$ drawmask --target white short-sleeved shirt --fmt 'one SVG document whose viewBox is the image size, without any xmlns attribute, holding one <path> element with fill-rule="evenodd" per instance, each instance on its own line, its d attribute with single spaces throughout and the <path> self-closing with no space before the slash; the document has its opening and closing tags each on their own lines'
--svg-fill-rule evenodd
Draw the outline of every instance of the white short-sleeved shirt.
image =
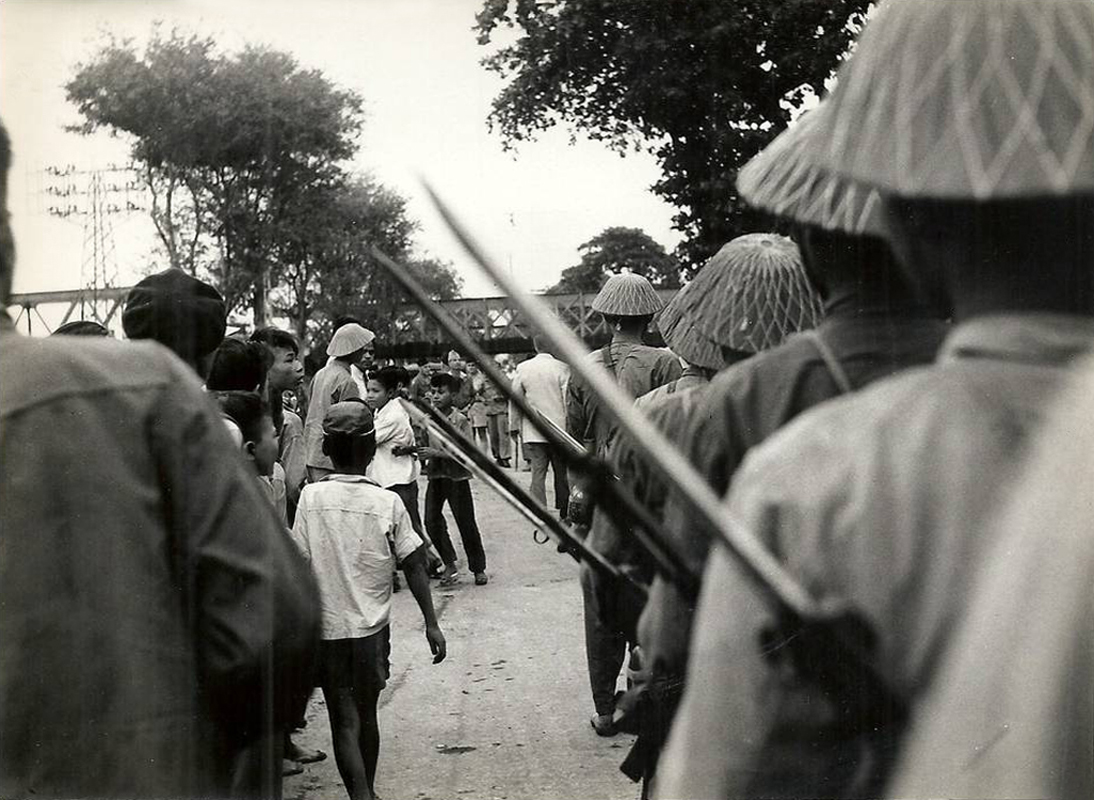
<svg viewBox="0 0 1094 800">
<path fill-rule="evenodd" d="M 374 414 L 374 423 L 377 448 L 376 453 L 366 472 L 367 476 L 384 488 L 415 482 L 420 474 L 419 461 L 412 456 L 407 455 L 397 456 L 392 453 L 395 446 L 414 446 L 415 438 L 409 416 L 398 399 L 391 399 Z"/>
<path fill-rule="evenodd" d="M 322 605 L 322 639 L 364 638 L 379 631 L 389 622 L 392 590 L 392 574 L 397 564 L 420 547 L 423 542 L 414 530 L 402 500 L 394 493 L 359 475 L 335 474 L 303 487 L 291 536 L 311 565 L 319 586 Z"/>
</svg>

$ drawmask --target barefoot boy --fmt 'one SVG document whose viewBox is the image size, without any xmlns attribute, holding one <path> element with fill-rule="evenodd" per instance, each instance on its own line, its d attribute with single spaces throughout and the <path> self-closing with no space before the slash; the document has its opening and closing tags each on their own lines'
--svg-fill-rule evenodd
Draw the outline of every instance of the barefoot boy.
<svg viewBox="0 0 1094 800">
<path fill-rule="evenodd" d="M 293 530 L 293 539 L 312 566 L 320 588 L 322 604 L 322 638 L 320 654 L 319 680 L 328 708 L 337 766 L 351 800 L 372 800 L 379 747 L 377 700 L 388 678 L 390 645 L 389 623 L 394 565 L 399 564 L 424 617 L 427 641 L 437 664 L 446 657 L 446 643 L 435 616 L 426 573 L 426 547 L 414 530 L 402 499 L 364 476 L 376 450 L 373 415 L 363 401 L 355 399 L 332 404 L 323 419 L 323 453 L 332 460 L 334 472 L 302 491 Z"/>
</svg>

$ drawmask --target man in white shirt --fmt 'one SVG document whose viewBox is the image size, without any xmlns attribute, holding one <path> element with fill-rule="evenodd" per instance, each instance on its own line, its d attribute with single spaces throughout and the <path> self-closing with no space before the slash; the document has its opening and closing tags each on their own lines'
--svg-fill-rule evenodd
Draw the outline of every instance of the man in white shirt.
<svg viewBox="0 0 1094 800">
<path fill-rule="evenodd" d="M 532 358 L 518 365 L 512 387 L 514 391 L 524 396 L 532 408 L 564 430 L 566 425 L 566 396 L 570 373 L 569 367 L 546 351 L 544 344 L 538 337 L 532 340 L 538 353 Z M 534 497 L 546 504 L 546 477 L 548 465 L 553 469 L 556 507 L 561 518 L 566 516 L 569 491 L 565 461 L 561 452 L 545 440 L 530 421 L 523 416 L 515 404 L 509 403 L 510 434 L 515 441 L 523 440 L 526 455 L 530 461 L 532 472 L 530 490 Z"/>
</svg>

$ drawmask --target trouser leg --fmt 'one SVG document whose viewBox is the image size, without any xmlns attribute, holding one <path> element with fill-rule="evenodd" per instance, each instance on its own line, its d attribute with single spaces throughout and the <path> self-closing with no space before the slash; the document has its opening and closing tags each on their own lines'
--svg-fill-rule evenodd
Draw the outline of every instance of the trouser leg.
<svg viewBox="0 0 1094 800">
<path fill-rule="evenodd" d="M 566 462 L 561 450 L 552 445 L 546 445 L 549 456 L 553 474 L 555 495 L 555 504 L 561 517 L 566 518 L 568 510 L 569 485 Z"/>
<path fill-rule="evenodd" d="M 419 508 L 419 491 L 417 481 L 404 484 L 397 484 L 390 487 L 402 500 L 410 518 L 413 528 L 428 544 L 430 539 L 423 529 L 422 519 Z"/>
<path fill-rule="evenodd" d="M 279 800 L 282 796 L 282 762 L 284 751 L 285 730 L 278 729 L 265 732 L 252 741 L 238 753 L 234 760 L 229 795 L 234 800 L 268 800 Z"/>
<path fill-rule="evenodd" d="M 474 573 L 486 572 L 486 558 L 479 529 L 477 524 L 470 481 L 451 481 L 451 489 L 449 493 L 449 505 L 455 518 L 467 559 L 470 571 Z"/>
<path fill-rule="evenodd" d="M 495 459 L 501 459 L 501 441 L 503 438 L 503 433 L 500 428 L 498 415 L 493 414 L 487 416 L 487 431 L 491 452 Z"/>
<path fill-rule="evenodd" d="M 524 443 L 525 452 L 529 457 L 531 464 L 531 481 L 529 490 L 533 497 L 539 500 L 546 506 L 546 475 L 549 462 L 549 457 L 546 444 L 540 443 Z"/>
<path fill-rule="evenodd" d="M 584 609 L 585 631 L 587 663 L 593 699 L 597 714 L 604 716 L 612 714 L 615 707 L 615 695 L 618 677 L 626 655 L 626 639 L 622 634 L 612 628 L 606 618 L 600 604 L 595 574 L 583 564 L 580 572 Z"/>
<path fill-rule="evenodd" d="M 428 481 L 425 499 L 425 522 L 427 534 L 436 548 L 441 558 L 446 565 L 454 564 L 458 560 L 447 529 L 447 524 L 443 515 L 443 507 L 448 491 L 448 485 L 453 482 L 444 478 L 433 478 Z"/>
<path fill-rule="evenodd" d="M 500 454 L 500 458 L 505 459 L 510 458 L 510 438 L 508 430 L 508 412 L 503 412 L 492 417 L 496 422 L 497 427 L 498 447 Z"/>
</svg>

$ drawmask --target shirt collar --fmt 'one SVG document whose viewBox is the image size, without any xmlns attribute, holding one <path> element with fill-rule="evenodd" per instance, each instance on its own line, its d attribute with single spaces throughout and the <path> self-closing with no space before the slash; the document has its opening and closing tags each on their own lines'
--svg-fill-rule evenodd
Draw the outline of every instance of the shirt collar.
<svg viewBox="0 0 1094 800">
<path fill-rule="evenodd" d="M 338 473 L 332 473 L 319 479 L 320 481 L 327 481 L 349 483 L 364 483 L 379 486 L 374 480 L 362 475 Z"/>
<path fill-rule="evenodd" d="M 1089 351 L 1094 343 L 1094 319 L 1076 315 L 1045 313 L 1017 313 L 980 316 L 958 325 L 945 340 L 938 356 L 940 362 L 968 358 L 981 358 L 1053 366 L 1063 366 Z"/>
</svg>

